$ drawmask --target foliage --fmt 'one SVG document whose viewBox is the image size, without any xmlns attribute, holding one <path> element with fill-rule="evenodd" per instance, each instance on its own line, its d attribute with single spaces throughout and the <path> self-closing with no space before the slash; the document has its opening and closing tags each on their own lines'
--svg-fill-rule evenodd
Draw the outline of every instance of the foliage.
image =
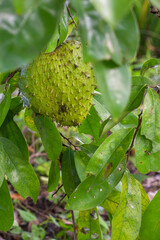
<svg viewBox="0 0 160 240">
<path fill-rule="evenodd" d="M 25 109 L 25 124 L 33 131 L 40 136 L 49 160 L 51 161 L 47 191 L 52 191 L 57 188 L 62 176 L 63 187 L 67 198 L 66 209 L 79 211 L 77 227 L 74 226 L 75 240 L 77 235 L 79 240 L 92 239 L 103 239 L 100 223 L 101 219 L 98 215 L 97 206 L 101 206 L 108 212 L 112 228 L 111 240 L 120 239 L 135 240 L 158 239 L 160 230 L 159 221 L 159 190 L 154 199 L 150 202 L 142 186 L 127 169 L 127 164 L 131 150 L 135 148 L 136 166 L 140 173 L 145 174 L 151 171 L 160 171 L 159 159 L 160 155 L 160 108 L 159 89 L 160 81 L 158 72 L 160 61 L 156 58 L 150 58 L 141 65 L 139 71 L 134 71 L 134 65 L 140 44 L 140 34 L 142 27 L 142 17 L 146 18 L 146 10 L 149 5 L 148 1 L 124 0 L 109 0 L 105 1 L 87 0 L 58 1 L 54 0 L 12 0 L 0 0 L 0 80 L 1 84 L 0 91 L 0 202 L 0 231 L 7 231 L 11 228 L 14 219 L 12 203 L 7 184 L 7 180 L 11 183 L 17 192 L 24 198 L 30 196 L 36 203 L 40 189 L 39 180 L 30 163 L 27 145 L 21 131 L 15 121 L 15 117 Z M 48 53 L 59 47 L 67 38 L 81 41 L 83 49 L 83 57 L 85 62 L 90 62 L 93 66 L 97 84 L 97 88 L 94 94 L 93 104 L 86 118 L 79 127 L 75 128 L 69 137 L 65 135 L 64 129 L 48 117 L 37 114 L 32 115 L 31 111 L 16 93 L 18 79 L 26 66 L 42 51 Z M 32 224 L 31 233 L 23 232 L 22 239 L 44 239 L 45 233 L 43 229 Z M 19 213 L 26 222 L 30 218 L 35 221 L 35 216 L 20 209 Z M 150 0 L 156 8 L 160 8 L 159 0 Z M 58 237 L 62 236 L 65 232 L 61 232 Z"/>
</svg>

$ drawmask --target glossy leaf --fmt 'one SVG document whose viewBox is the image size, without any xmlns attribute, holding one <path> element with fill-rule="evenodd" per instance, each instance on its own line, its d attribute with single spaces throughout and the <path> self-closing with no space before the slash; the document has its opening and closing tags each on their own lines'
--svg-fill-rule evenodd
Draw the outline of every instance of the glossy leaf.
<svg viewBox="0 0 160 240">
<path fill-rule="evenodd" d="M 145 174 L 151 171 L 158 171 L 160 168 L 160 160 L 159 162 L 160 155 L 160 151 L 154 152 L 153 153 L 152 146 L 152 142 L 149 140 L 144 137 L 146 136 L 142 136 L 138 135 L 136 139 L 135 150 L 136 166 L 139 172 Z"/>
<path fill-rule="evenodd" d="M 95 108 L 98 114 L 103 121 L 105 121 L 110 115 L 110 114 L 106 108 L 104 103 L 103 98 L 101 93 L 97 92 L 93 99 L 94 108 Z"/>
<path fill-rule="evenodd" d="M 91 61 L 93 62 L 97 60 L 109 60 L 113 59 L 116 63 L 120 64 L 122 58 L 118 41 L 114 32 L 112 28 L 105 22 L 101 16 L 96 10 L 91 2 L 92 1 L 85 0 L 79 1 L 81 0 L 73 0 L 72 3 L 73 7 L 76 9 L 80 24 L 79 29 L 83 47 L 84 60 L 87 61 Z"/>
<path fill-rule="evenodd" d="M 93 0 L 89 0 L 93 3 L 97 10 L 106 21 L 113 25 L 116 25 L 118 21 L 122 19 L 127 13 L 128 12 L 129 12 L 131 5 L 134 1 L 135 0 L 123 0 L 119 1 L 115 0 L 109 1 L 111 0 L 103 0 L 99 1 Z"/>
<path fill-rule="evenodd" d="M 9 191 L 5 178 L 2 185 L 0 188 L 0 220 L 0 231 L 6 231 L 10 230 L 11 227 L 13 223 L 14 219 L 14 214 L 12 202 Z"/>
<path fill-rule="evenodd" d="M 111 192 L 121 179 L 125 170 L 125 163 L 123 160 L 113 171 L 111 174 L 107 173 L 108 169 L 104 168 L 101 171 L 97 176 L 92 175 L 85 179 L 75 190 L 71 195 L 69 199 L 66 207 L 67 209 L 78 210 L 87 210 L 97 206 L 98 205 L 102 203 Z"/>
<path fill-rule="evenodd" d="M 29 162 L 26 161 L 18 147 L 11 141 L 5 138 L 1 137 L 0 140 L 0 152 L 4 157 L 5 158 L 1 159 L 1 165 L 3 165 L 5 173 L 7 176 L 9 180 L 14 187 L 17 192 L 24 198 L 25 198 L 29 196 L 34 200 L 32 201 L 36 202 L 40 189 L 40 187 L 38 179 L 34 172 L 33 168 L 32 167 Z"/>
<path fill-rule="evenodd" d="M 136 56 L 139 45 L 139 32 L 137 20 L 135 16 L 132 11 L 129 11 L 129 12 L 126 17 L 121 20 L 117 25 L 115 29 L 115 33 L 118 40 L 121 51 L 122 52 L 123 62 L 128 62 L 135 58 Z M 122 4 L 124 3 L 119 3 Z M 122 7 L 121 8 L 122 10 Z"/>
<path fill-rule="evenodd" d="M 62 15 L 60 19 L 59 30 L 60 37 L 58 43 L 59 45 L 63 43 L 65 40 L 68 34 L 68 14 L 67 9 L 68 8 L 64 7 L 64 10 Z"/>
<path fill-rule="evenodd" d="M 155 240 L 159 239 L 160 231 L 160 226 L 159 222 L 160 210 L 158 206 L 159 206 L 160 202 L 160 192 L 159 190 L 148 206 L 143 216 L 142 221 L 140 232 L 140 239 L 143 240 Z"/>
<path fill-rule="evenodd" d="M 116 212 L 113 217 L 112 224 L 112 232 L 111 239 L 114 240 L 120 239 L 119 240 L 125 239 L 130 240 L 136 240 L 138 236 L 140 227 L 141 225 L 141 191 L 140 191 L 138 183 L 130 173 L 126 172 L 123 177 L 122 185 L 122 189 L 121 200 L 118 208 Z"/>
<path fill-rule="evenodd" d="M 59 182 L 60 176 L 60 160 L 58 159 L 56 160 L 51 162 L 51 164 L 49 174 L 49 178 L 48 182 L 47 191 L 50 192 L 56 189 L 57 186 Z"/>
<path fill-rule="evenodd" d="M 78 230 L 79 228 L 78 235 L 78 240 L 86 240 L 97 239 L 102 240 L 101 230 L 100 227 L 99 220 L 99 216 L 98 212 L 96 208 L 93 209 L 85 211 L 81 211 L 79 212 L 78 225 Z"/>
<path fill-rule="evenodd" d="M 52 0 L 45 1 L 45 0 L 40 1 L 36 1 L 36 5 L 34 7 L 30 8 L 22 15 L 18 15 L 11 0 L 2 0 L 0 3 L 0 36 L 2 36 L 0 39 L 0 53 L 1 51 L 0 60 L 0 71 L 3 72 L 14 69 L 30 62 L 45 46 L 50 39 L 56 28 L 61 12 L 63 8 L 64 0 L 60 1 Z"/>
<path fill-rule="evenodd" d="M 147 86 L 151 84 L 151 81 L 148 79 L 144 77 L 139 76 L 136 76 L 132 77 L 132 82 L 131 91 L 130 95 L 129 100 L 126 107 L 124 111 L 121 115 L 116 121 L 112 118 L 110 116 L 109 121 L 107 121 L 105 126 L 104 127 L 102 132 L 101 135 L 102 136 L 111 129 L 129 114 L 129 112 L 130 112 L 136 108 L 138 108 L 140 104 L 141 104 L 144 97 L 144 94 Z"/>
<path fill-rule="evenodd" d="M 2 92 L 1 94 L 0 105 L 0 114 L 1 112 L 0 117 L 0 126 L 1 126 L 9 110 L 11 102 L 11 92 L 10 87 L 7 91 L 5 96 L 4 97 Z"/>
<path fill-rule="evenodd" d="M 92 157 L 89 162 L 87 167 L 86 171 L 91 174 L 95 174 L 97 175 L 101 170 L 101 169 L 105 167 L 107 171 L 107 167 L 108 169 L 108 173 L 117 166 L 119 162 L 124 156 L 129 147 L 130 143 L 132 139 L 134 130 L 132 129 L 122 129 L 112 134 L 101 144 Z"/>
<path fill-rule="evenodd" d="M 47 45 L 47 48 L 45 52 L 48 53 L 49 53 L 55 50 L 58 45 L 59 35 L 58 26 L 57 26 L 54 33 L 52 37 Z"/>
<path fill-rule="evenodd" d="M 73 150 L 69 148 L 63 154 L 61 165 L 62 171 L 62 178 L 63 184 L 65 191 L 66 192 L 68 196 L 70 196 L 72 192 L 73 192 L 80 182 L 79 175 L 78 177 L 77 171 L 75 165 L 74 154 Z"/>
<path fill-rule="evenodd" d="M 94 107 L 92 106 L 89 113 L 86 118 L 82 123 L 78 130 L 79 130 L 80 133 L 83 133 L 88 134 L 92 136 L 93 136 L 93 138 L 97 141 L 99 137 L 100 122 L 100 118 L 97 113 Z"/>
<path fill-rule="evenodd" d="M 130 97 L 128 103 L 126 107 L 126 111 L 131 111 L 139 107 L 140 103 L 141 104 L 144 97 L 144 93 L 147 86 L 151 84 L 151 81 L 147 78 L 140 76 L 133 76 L 132 79 L 132 84 Z"/>
<path fill-rule="evenodd" d="M 156 91 L 150 88 L 149 88 L 144 100 L 143 107 L 143 115 L 141 129 L 141 135 L 144 135 L 146 138 L 151 140 L 152 142 L 153 147 L 153 151 L 159 151 L 160 143 L 160 102 L 159 96 L 156 92 Z"/>
<path fill-rule="evenodd" d="M 3 137 L 9 139 L 11 141 L 18 147 L 22 154 L 25 161 L 28 163 L 29 159 L 29 156 L 28 147 L 24 137 L 21 131 L 14 120 L 13 119 L 10 110 L 5 120 L 0 128 L 0 132 L 2 136 Z"/>
<path fill-rule="evenodd" d="M 86 144 L 90 144 L 92 141 L 91 137 L 83 133 L 73 132 L 70 138 L 72 138 L 77 139 L 75 140 L 79 142 L 79 145 Z"/>
<path fill-rule="evenodd" d="M 85 180 L 86 176 L 87 176 L 86 169 L 88 163 L 90 159 L 90 158 L 85 152 L 81 151 L 76 151 L 78 152 L 75 152 L 74 156 L 75 160 L 75 164 L 78 175 L 81 181 Z"/>
<path fill-rule="evenodd" d="M 141 69 L 141 75 L 144 76 L 147 70 L 154 67 L 158 65 L 160 65 L 160 59 L 150 59 L 146 61 L 143 63 L 143 65 Z"/>
<path fill-rule="evenodd" d="M 129 99 L 131 87 L 131 79 L 130 74 L 126 65 L 118 66 L 116 65 L 112 62 L 103 61 L 101 62 L 97 62 L 94 67 L 96 79 L 103 96 L 104 102 L 107 109 L 111 114 L 115 120 L 121 115 L 126 106 Z"/>
<path fill-rule="evenodd" d="M 41 115 L 37 115 L 34 120 L 37 128 L 41 137 L 43 145 L 44 145 L 47 155 L 49 159 L 54 160 L 58 158 L 61 152 L 62 148 L 62 144 L 61 137 L 54 123 L 49 117 L 44 117 Z"/>
</svg>

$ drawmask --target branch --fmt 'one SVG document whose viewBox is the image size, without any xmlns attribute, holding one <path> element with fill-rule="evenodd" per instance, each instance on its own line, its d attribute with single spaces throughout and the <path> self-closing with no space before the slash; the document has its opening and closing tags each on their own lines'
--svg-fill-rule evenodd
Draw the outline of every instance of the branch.
<svg viewBox="0 0 160 240">
<path fill-rule="evenodd" d="M 52 195 L 52 197 L 62 188 L 63 184 L 61 184 L 58 188 Z"/>
<path fill-rule="evenodd" d="M 2 84 L 6 83 L 5 87 L 6 89 L 7 84 L 14 75 L 18 72 L 20 72 L 20 68 L 17 69 L 9 74 L 8 78 L 3 81 Z"/>
<path fill-rule="evenodd" d="M 67 140 L 68 143 L 76 149 L 74 150 L 79 150 L 79 148 L 75 145 L 66 137 L 60 132 L 60 135 L 66 140 Z M 68 147 L 68 146 L 67 145 L 67 147 Z"/>
<path fill-rule="evenodd" d="M 68 195 L 66 194 L 65 193 L 59 201 L 58 201 L 57 205 L 59 205 L 63 199 Z"/>
<path fill-rule="evenodd" d="M 138 124 L 135 132 L 133 136 L 131 144 L 127 152 L 127 162 L 129 160 L 129 156 L 134 145 L 135 139 L 141 125 L 142 119 L 142 110 L 138 116 Z"/>
<path fill-rule="evenodd" d="M 66 2 L 66 7 L 69 15 L 73 22 L 76 28 L 77 30 L 78 28 L 78 27 L 72 15 L 71 14 L 70 10 Z"/>
<path fill-rule="evenodd" d="M 74 236 L 74 240 L 77 240 L 76 229 L 76 227 L 74 215 L 73 211 L 71 209 L 72 219 L 73 224 Z"/>
</svg>

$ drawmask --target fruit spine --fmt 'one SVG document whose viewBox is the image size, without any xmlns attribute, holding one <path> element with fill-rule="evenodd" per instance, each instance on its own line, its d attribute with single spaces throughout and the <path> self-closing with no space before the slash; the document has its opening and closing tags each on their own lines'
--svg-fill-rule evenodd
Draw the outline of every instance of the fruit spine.
<svg viewBox="0 0 160 240">
<path fill-rule="evenodd" d="M 21 77 L 19 83 L 20 90 L 22 93 L 24 99 L 27 99 L 35 113 L 39 113 L 45 116 L 47 115 L 57 122 L 64 126 L 75 126 L 80 124 L 86 116 L 90 108 L 92 103 L 92 99 L 95 86 L 95 80 L 92 67 L 88 62 L 87 64 L 83 62 L 81 44 L 76 41 L 70 41 L 59 46 L 56 50 L 51 53 L 43 53 L 39 56 L 22 72 Z"/>
</svg>

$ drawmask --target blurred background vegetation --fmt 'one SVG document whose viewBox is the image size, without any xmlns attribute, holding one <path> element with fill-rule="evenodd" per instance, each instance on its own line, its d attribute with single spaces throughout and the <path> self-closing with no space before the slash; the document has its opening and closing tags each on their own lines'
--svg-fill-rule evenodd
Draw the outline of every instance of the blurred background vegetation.
<svg viewBox="0 0 160 240">
<path fill-rule="evenodd" d="M 65 205 L 65 197 L 62 186 L 58 192 L 48 193 L 46 192 L 49 173 L 49 170 L 51 162 L 47 158 L 46 154 L 40 138 L 36 131 L 34 131 L 34 126 L 24 116 L 26 111 L 21 111 L 21 113 L 14 119 L 17 123 L 25 137 L 28 144 L 30 156 L 30 162 L 34 168 L 41 182 L 41 192 L 39 196 L 37 204 L 34 204 L 32 200 L 28 197 L 26 200 L 22 199 L 18 193 L 17 194 L 10 184 L 10 189 L 15 211 L 15 219 L 14 224 L 11 230 L 7 232 L 0 232 L 0 240 L 7 239 L 20 239 L 27 240 L 32 239 L 36 240 L 47 239 L 53 240 L 54 239 L 73 239 L 73 231 L 72 216 L 71 212 L 64 209 Z M 144 61 L 153 57 L 160 58 L 160 19 L 157 15 L 150 12 L 149 0 L 137 0 L 134 9 L 139 24 L 140 34 L 140 45 L 137 57 L 131 64 L 131 69 L 134 74 L 138 75 Z M 100 223 L 103 233 L 104 239 L 110 239 L 110 232 L 109 217 L 102 207 L 98 208 L 100 215 Z M 76 144 L 75 130 L 74 128 L 61 128 L 60 131 L 67 137 Z M 75 221 L 77 221 L 78 213 L 74 211 Z M 75 29 L 71 34 L 72 37 L 76 35 L 78 37 Z"/>
</svg>

